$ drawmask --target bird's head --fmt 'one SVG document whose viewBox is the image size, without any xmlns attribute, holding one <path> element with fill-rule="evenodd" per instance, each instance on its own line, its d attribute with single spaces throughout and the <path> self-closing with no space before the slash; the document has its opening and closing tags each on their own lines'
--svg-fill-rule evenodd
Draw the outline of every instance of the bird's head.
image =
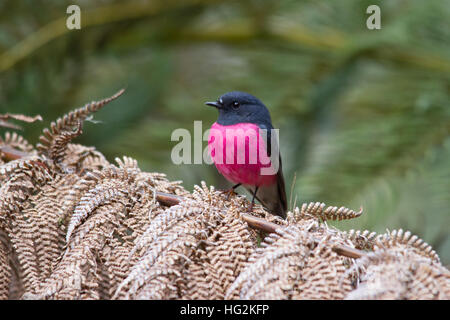
<svg viewBox="0 0 450 320">
<path fill-rule="evenodd" d="M 259 124 L 260 123 L 271 123 L 270 115 L 268 110 L 264 104 L 259 99 L 248 93 L 237 91 L 232 91 L 224 94 L 214 102 L 207 102 L 204 104 L 217 108 L 219 112 L 218 123 L 222 125 L 229 125 L 246 122 Z"/>
</svg>

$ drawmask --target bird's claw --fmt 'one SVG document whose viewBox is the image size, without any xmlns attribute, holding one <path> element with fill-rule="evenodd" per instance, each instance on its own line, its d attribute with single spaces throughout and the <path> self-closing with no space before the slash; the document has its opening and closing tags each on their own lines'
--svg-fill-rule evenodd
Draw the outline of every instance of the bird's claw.
<svg viewBox="0 0 450 320">
<path fill-rule="evenodd" d="M 223 194 L 227 195 L 226 196 L 226 200 L 228 201 L 229 200 L 231 195 L 233 194 L 237 194 L 236 191 L 235 193 L 233 188 L 231 188 L 229 189 L 221 190 Z"/>
</svg>

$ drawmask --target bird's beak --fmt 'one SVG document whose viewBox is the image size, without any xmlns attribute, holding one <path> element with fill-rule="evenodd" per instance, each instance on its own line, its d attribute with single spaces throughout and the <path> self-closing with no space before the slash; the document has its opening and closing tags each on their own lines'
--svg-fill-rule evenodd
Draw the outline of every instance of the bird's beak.
<svg viewBox="0 0 450 320">
<path fill-rule="evenodd" d="M 205 102 L 205 105 L 216 107 L 218 109 L 219 109 L 223 106 L 218 102 Z"/>
</svg>

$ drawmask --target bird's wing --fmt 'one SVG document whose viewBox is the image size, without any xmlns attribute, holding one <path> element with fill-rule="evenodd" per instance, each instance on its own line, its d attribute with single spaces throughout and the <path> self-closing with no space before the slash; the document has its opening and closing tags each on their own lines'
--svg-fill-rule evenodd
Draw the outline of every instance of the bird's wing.
<svg viewBox="0 0 450 320">
<path fill-rule="evenodd" d="M 272 213 L 280 216 L 284 218 L 286 217 L 287 205 L 284 176 L 283 177 L 281 154 L 277 144 L 277 148 L 272 148 L 271 133 L 272 125 L 268 124 L 259 124 L 258 126 L 262 129 L 268 130 L 267 131 L 266 149 L 269 157 L 273 151 L 277 151 L 279 154 L 279 165 L 277 173 L 277 181 L 275 184 L 266 186 L 260 186 L 255 196 L 258 201 Z M 256 186 L 246 186 L 247 190 L 253 195 Z M 278 139 L 274 139 L 274 143 L 278 143 Z"/>
<path fill-rule="evenodd" d="M 286 193 L 285 188 L 285 183 L 282 168 L 282 164 L 281 155 L 280 153 L 279 160 L 279 169 L 277 173 L 277 180 L 278 192 L 280 203 L 282 215 L 283 219 L 284 218 L 286 217 L 287 205 Z"/>
</svg>

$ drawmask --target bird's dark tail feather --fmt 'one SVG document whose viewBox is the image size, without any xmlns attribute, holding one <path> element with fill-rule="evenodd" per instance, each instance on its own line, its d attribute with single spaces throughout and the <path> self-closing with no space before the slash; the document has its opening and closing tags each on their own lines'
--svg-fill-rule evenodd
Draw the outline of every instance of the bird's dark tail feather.
<svg viewBox="0 0 450 320">
<path fill-rule="evenodd" d="M 281 159 L 280 162 L 280 169 L 277 175 L 277 183 L 267 186 L 260 186 L 257 191 L 256 198 L 268 211 L 285 219 L 287 211 L 287 204 L 284 179 L 281 168 Z M 246 188 L 253 196 L 255 188 L 256 187 L 246 186 Z"/>
</svg>

